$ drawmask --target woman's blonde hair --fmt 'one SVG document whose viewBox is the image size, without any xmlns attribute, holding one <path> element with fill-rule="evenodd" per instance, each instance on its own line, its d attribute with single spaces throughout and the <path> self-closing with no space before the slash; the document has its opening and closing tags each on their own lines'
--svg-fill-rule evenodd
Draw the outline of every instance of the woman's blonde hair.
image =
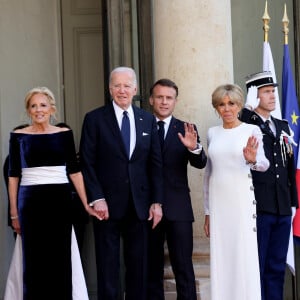
<svg viewBox="0 0 300 300">
<path fill-rule="evenodd" d="M 244 104 L 244 95 L 242 90 L 238 85 L 234 84 L 225 84 L 217 87 L 212 94 L 212 106 L 216 109 L 221 102 L 224 97 L 228 96 L 230 100 L 234 103 L 235 103 L 242 108 Z"/>
<path fill-rule="evenodd" d="M 36 87 L 32 89 L 26 94 L 24 102 L 25 102 L 25 106 L 26 112 L 28 112 L 29 106 L 30 101 L 33 96 L 37 94 L 42 94 L 46 96 L 53 110 L 52 118 L 56 119 L 56 111 L 57 113 L 56 103 L 54 95 L 50 89 L 46 87 Z"/>
</svg>

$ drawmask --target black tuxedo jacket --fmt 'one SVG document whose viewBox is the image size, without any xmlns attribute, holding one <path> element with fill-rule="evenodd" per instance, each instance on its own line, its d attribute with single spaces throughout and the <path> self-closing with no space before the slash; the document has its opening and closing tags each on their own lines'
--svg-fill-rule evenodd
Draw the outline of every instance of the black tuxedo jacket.
<svg viewBox="0 0 300 300">
<path fill-rule="evenodd" d="M 270 166 L 266 172 L 262 172 L 252 171 L 255 196 L 257 201 L 257 211 L 281 215 L 291 215 L 291 206 L 298 206 L 297 194 L 295 178 L 295 168 L 293 155 L 289 155 L 284 142 L 282 147 L 280 144 L 280 136 L 283 130 L 288 134 L 290 134 L 289 126 L 287 121 L 278 119 L 272 117 L 272 121 L 274 122 L 276 129 L 276 137 L 269 132 L 260 116 L 254 112 L 244 108 L 241 115 L 241 121 L 259 126 L 263 134 L 264 151 L 266 156 L 270 163 Z"/>
<path fill-rule="evenodd" d="M 163 161 L 164 187 L 164 201 L 163 210 L 164 216 L 167 220 L 176 221 L 194 221 L 193 211 L 191 201 L 187 170 L 188 162 L 192 166 L 200 169 L 205 167 L 207 159 L 204 149 L 202 149 L 201 153 L 198 155 L 191 152 L 183 145 L 178 136 L 179 131 L 184 137 L 184 122 L 173 117 L 172 117 L 165 140 L 162 151 Z M 199 137 L 198 138 L 198 142 L 200 142 Z"/>
<path fill-rule="evenodd" d="M 133 105 L 136 130 L 136 143 L 135 148 L 130 159 L 127 157 L 120 130 L 114 111 L 113 104 L 109 103 L 86 114 L 83 125 L 80 146 L 80 159 L 89 202 L 105 197 L 109 210 L 110 218 L 117 220 L 123 217 L 128 209 L 129 199 L 132 199 L 138 218 L 145 221 L 149 216 L 149 208 L 152 203 L 163 203 L 163 192 L 162 161 L 160 147 L 155 119 L 153 115 Z"/>
</svg>

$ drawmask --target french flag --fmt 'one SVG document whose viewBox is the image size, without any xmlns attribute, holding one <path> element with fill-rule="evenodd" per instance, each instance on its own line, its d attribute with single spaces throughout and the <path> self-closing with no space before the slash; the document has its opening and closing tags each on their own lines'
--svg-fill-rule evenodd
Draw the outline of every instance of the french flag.
<svg viewBox="0 0 300 300">
<path fill-rule="evenodd" d="M 300 245 L 300 211 L 299 207 L 296 211 L 293 221 L 293 228 L 294 242 L 298 245 Z M 296 182 L 298 194 L 298 203 L 300 203 L 300 162 L 299 158 L 297 163 L 296 176 Z M 298 153 L 298 159 L 300 156 L 300 153 Z M 300 151 L 300 148 L 299 149 Z"/>
</svg>

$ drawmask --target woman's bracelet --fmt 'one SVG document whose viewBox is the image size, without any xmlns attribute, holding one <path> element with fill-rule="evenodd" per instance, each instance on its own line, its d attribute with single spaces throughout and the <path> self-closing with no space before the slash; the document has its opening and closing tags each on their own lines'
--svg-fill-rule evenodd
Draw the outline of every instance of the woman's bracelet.
<svg viewBox="0 0 300 300">
<path fill-rule="evenodd" d="M 12 221 L 13 220 L 18 219 L 18 215 L 14 215 L 16 216 L 12 216 L 10 217 Z"/>
</svg>

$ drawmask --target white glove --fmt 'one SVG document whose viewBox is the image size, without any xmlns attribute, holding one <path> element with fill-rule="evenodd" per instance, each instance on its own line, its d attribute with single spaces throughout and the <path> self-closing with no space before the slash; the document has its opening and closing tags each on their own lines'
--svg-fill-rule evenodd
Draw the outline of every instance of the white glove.
<svg viewBox="0 0 300 300">
<path fill-rule="evenodd" d="M 250 86 L 250 88 L 248 90 L 245 106 L 247 109 L 252 110 L 256 109 L 258 107 L 260 100 L 261 99 L 257 98 L 258 92 L 258 90 L 256 86 Z"/>
</svg>

